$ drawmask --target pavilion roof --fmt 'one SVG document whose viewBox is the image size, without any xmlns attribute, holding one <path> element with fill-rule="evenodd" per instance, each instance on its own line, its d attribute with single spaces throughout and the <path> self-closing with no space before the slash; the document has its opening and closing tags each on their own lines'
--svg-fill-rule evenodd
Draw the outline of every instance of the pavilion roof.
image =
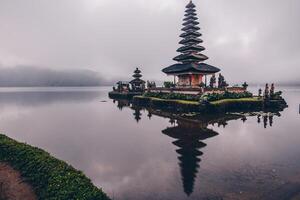
<svg viewBox="0 0 300 200">
<path fill-rule="evenodd" d="M 163 72 L 170 75 L 175 74 L 185 73 L 192 72 L 196 72 L 206 74 L 213 74 L 219 72 L 220 70 L 219 68 L 209 65 L 205 63 L 176 63 L 178 64 L 174 64 L 162 70 Z"/>
</svg>

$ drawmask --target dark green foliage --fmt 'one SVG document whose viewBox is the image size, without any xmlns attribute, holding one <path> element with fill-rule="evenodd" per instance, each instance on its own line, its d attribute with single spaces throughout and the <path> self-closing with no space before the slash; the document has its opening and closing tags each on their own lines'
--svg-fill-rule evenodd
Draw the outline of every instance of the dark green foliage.
<svg viewBox="0 0 300 200">
<path fill-rule="evenodd" d="M 267 83 L 265 86 L 264 97 L 264 99 L 269 99 L 270 95 L 269 97 L 269 86 Z"/>
<path fill-rule="evenodd" d="M 262 95 L 262 91 L 261 87 L 258 91 L 258 96 L 261 97 Z"/>
<path fill-rule="evenodd" d="M 146 97 L 151 97 L 163 99 L 174 99 L 178 100 L 195 101 L 199 101 L 201 96 L 199 95 L 180 94 L 178 93 L 171 93 L 155 92 L 148 92 L 143 95 Z"/>
<path fill-rule="evenodd" d="M 237 93 L 233 93 L 226 91 L 224 93 L 218 94 L 220 93 L 215 93 L 207 94 L 202 96 L 201 99 L 211 102 L 211 101 L 215 101 L 225 99 L 235 99 L 244 98 L 248 98 L 253 96 L 253 94 L 249 92 Z"/>
<path fill-rule="evenodd" d="M 210 83 L 209 84 L 210 88 L 213 88 L 216 82 L 216 78 L 215 75 L 211 75 L 213 76 L 210 78 Z"/>
<path fill-rule="evenodd" d="M 243 85 L 242 85 L 245 90 L 247 90 L 247 89 L 249 85 L 246 83 L 248 82 L 244 82 Z"/>
<path fill-rule="evenodd" d="M 282 100 L 283 99 L 282 96 L 282 91 L 277 91 L 279 92 L 274 92 L 271 97 L 272 100 Z"/>
<path fill-rule="evenodd" d="M 224 88 L 228 87 L 228 85 L 226 81 L 225 80 L 224 76 L 220 73 L 218 79 L 218 88 Z"/>
<path fill-rule="evenodd" d="M 109 198 L 101 190 L 94 186 L 91 182 L 82 172 L 78 171 L 64 162 L 54 158 L 49 154 L 41 149 L 35 148 L 25 144 L 19 143 L 3 135 L 0 135 L 0 162 L 5 162 L 7 163 L 20 172 L 25 181 L 32 185 L 37 195 L 40 200 L 108 200 Z"/>
<path fill-rule="evenodd" d="M 202 95 L 203 96 L 197 95 L 193 95 L 176 93 L 172 93 L 154 92 L 148 92 L 143 95 L 146 97 L 151 97 L 163 99 L 170 99 L 170 100 L 174 99 L 178 100 L 195 101 L 210 101 L 208 102 L 215 101 L 225 99 L 231 99 L 248 98 L 253 96 L 253 94 L 249 92 L 237 93 L 233 93 L 225 91 L 225 92 L 220 94 L 218 93 L 214 93 Z"/>
<path fill-rule="evenodd" d="M 164 87 L 166 88 L 170 88 L 175 87 L 175 84 L 172 82 L 167 81 L 165 82 L 164 83 Z"/>
</svg>

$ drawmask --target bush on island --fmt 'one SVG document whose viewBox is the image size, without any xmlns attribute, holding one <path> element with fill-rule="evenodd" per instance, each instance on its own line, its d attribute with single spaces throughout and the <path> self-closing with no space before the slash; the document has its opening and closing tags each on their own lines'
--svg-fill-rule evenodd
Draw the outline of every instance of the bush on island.
<svg viewBox="0 0 300 200">
<path fill-rule="evenodd" d="M 84 174 L 66 163 L 53 157 L 48 153 L 40 149 L 21 143 L 19 143 L 5 136 L 0 134 L 0 162 L 5 162 L 20 172 L 24 180 L 32 186 L 39 200 L 109 200 L 109 197 L 99 189 L 92 184 L 91 180 L 87 178 Z"/>
<path fill-rule="evenodd" d="M 210 102 L 225 99 L 235 99 L 248 98 L 253 97 L 253 94 L 247 91 L 242 93 L 235 93 L 226 91 L 223 93 L 213 93 L 205 94 L 201 96 L 201 100 L 205 100 Z"/>
<path fill-rule="evenodd" d="M 234 93 L 226 91 L 223 93 L 213 93 L 201 95 L 183 94 L 177 93 L 173 93 L 153 92 L 148 92 L 143 95 L 146 97 L 151 97 L 163 99 L 176 100 L 196 101 L 200 101 L 201 102 L 206 101 L 210 102 L 225 99 L 231 99 L 248 98 L 253 97 L 253 94 L 249 92 L 238 93 Z"/>
<path fill-rule="evenodd" d="M 165 82 L 164 83 L 164 87 L 166 88 L 170 88 L 175 87 L 175 84 L 172 82 L 167 81 Z"/>
<path fill-rule="evenodd" d="M 195 101 L 199 101 L 201 97 L 200 95 L 191 95 L 187 94 L 173 93 L 154 92 L 148 92 L 143 95 L 146 97 L 151 97 L 163 99 L 178 100 Z"/>
</svg>

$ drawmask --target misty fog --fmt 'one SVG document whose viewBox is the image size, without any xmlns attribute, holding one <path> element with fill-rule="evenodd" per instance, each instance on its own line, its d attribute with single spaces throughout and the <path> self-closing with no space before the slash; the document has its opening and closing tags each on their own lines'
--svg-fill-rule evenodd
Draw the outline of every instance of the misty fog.
<svg viewBox="0 0 300 200">
<path fill-rule="evenodd" d="M 60 83 L 66 85 L 73 85 L 75 80 L 83 85 L 90 85 L 102 83 L 104 79 L 113 80 L 130 78 L 135 67 L 140 67 L 146 80 L 162 80 L 168 78 L 160 71 L 165 67 L 173 64 L 172 58 L 177 55 L 176 50 L 179 46 L 179 37 L 186 1 L 180 0 L 113 0 L 50 0 L 46 1 L 34 0 L 0 0 L 0 44 L 1 86 L 10 85 L 14 82 L 29 85 L 37 84 L 56 85 Z M 296 83 L 300 78 L 299 68 L 300 62 L 300 22 L 300 0 L 242 0 L 194 0 L 199 17 L 203 43 L 207 50 L 203 53 L 210 57 L 207 63 L 220 67 L 228 82 L 232 84 L 244 81 L 252 82 L 291 82 Z M 35 66 L 34 70 L 21 66 Z M 83 73 L 77 70 L 85 70 L 94 71 Z"/>
</svg>

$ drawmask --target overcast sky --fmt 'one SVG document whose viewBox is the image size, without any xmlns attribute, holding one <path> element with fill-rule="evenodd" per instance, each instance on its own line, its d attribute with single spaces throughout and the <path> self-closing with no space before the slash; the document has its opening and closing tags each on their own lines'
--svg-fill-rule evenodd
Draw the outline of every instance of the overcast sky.
<svg viewBox="0 0 300 200">
<path fill-rule="evenodd" d="M 29 66 L 51 69 L 62 69 L 67 70 L 90 69 L 96 71 L 109 78 L 125 77 L 132 74 L 133 69 L 138 66 L 142 69 L 145 79 L 153 79 L 157 80 L 167 78 L 160 70 L 174 63 L 172 58 L 177 55 L 178 42 L 185 6 L 189 0 L 0 0 L 0 67 Z M 261 82 L 270 81 L 300 80 L 300 0 L 194 0 L 200 20 L 201 31 L 203 35 L 204 45 L 207 50 L 203 53 L 211 58 L 206 62 L 220 68 L 230 83 L 246 80 L 250 82 L 257 81 Z"/>
</svg>

